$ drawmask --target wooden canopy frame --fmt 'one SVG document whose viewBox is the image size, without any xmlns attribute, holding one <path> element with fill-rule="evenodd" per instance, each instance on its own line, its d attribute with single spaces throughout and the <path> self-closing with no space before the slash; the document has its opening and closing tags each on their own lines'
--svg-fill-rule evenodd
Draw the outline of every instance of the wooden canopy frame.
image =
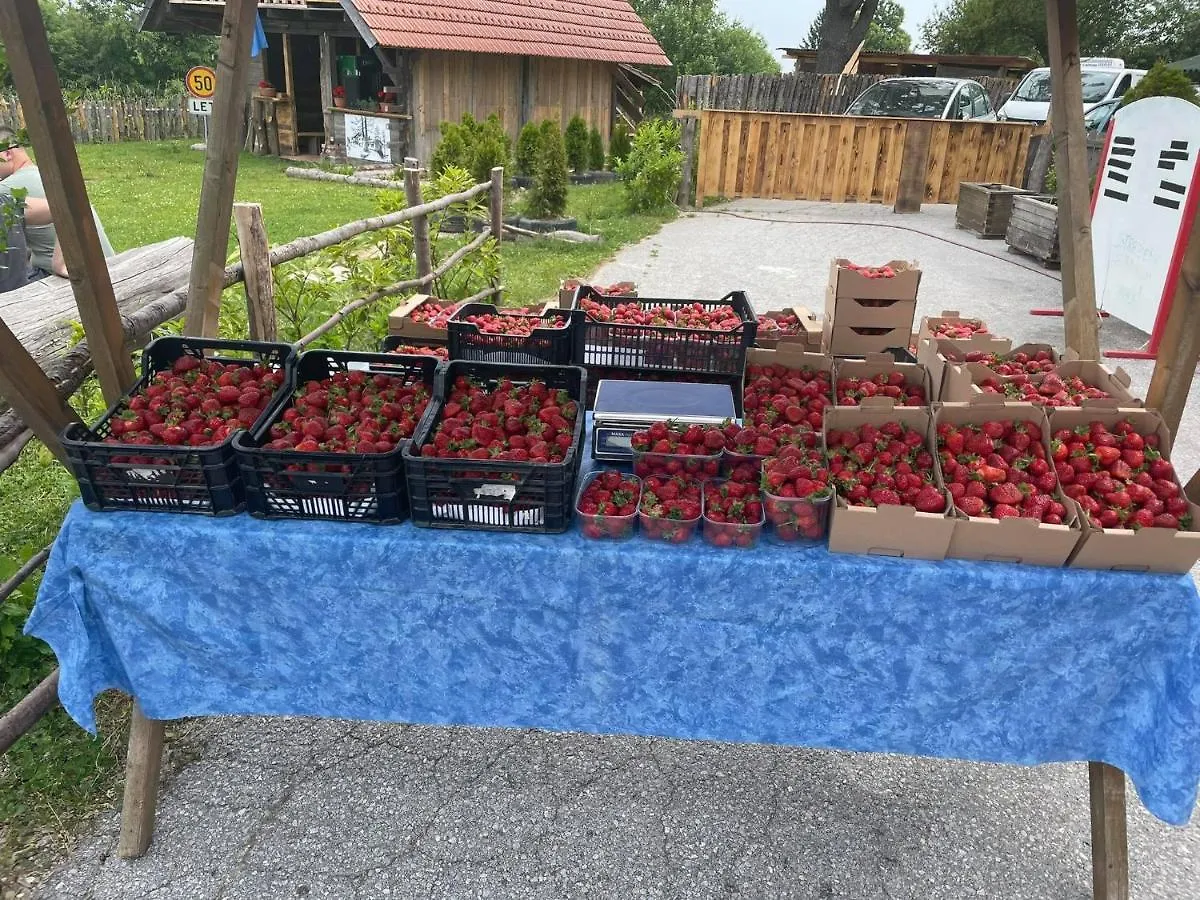
<svg viewBox="0 0 1200 900">
<path fill-rule="evenodd" d="M 30 132 L 71 277 L 72 286 L 105 398 L 114 403 L 134 381 L 134 372 L 69 127 L 37 0 L 8 0 L 0 5 L 0 38 L 7 49 L 15 84 L 25 108 Z M 1076 0 L 1045 0 L 1053 83 L 1052 117 L 1058 176 L 1066 346 L 1088 360 L 1099 356 L 1083 121 Z M 244 118 L 245 94 L 229 89 L 218 92 L 206 158 L 188 302 L 187 333 L 215 334 Z M 1171 430 L 1176 432 L 1200 354 L 1200 242 L 1197 238 L 1194 226 L 1146 403 L 1161 409 Z M 1089 763 L 1094 900 L 1127 900 L 1129 893 L 1124 773 L 1103 763 Z M 29 353 L 0 321 L 0 390 L 48 448 L 63 458 L 58 433 L 76 417 Z M 165 723 L 145 718 L 136 704 L 133 708 L 119 853 L 126 858 L 143 854 L 151 841 Z M 225 5 L 218 62 L 218 82 L 226 86 L 245 85 L 257 0 L 228 0 Z"/>
</svg>

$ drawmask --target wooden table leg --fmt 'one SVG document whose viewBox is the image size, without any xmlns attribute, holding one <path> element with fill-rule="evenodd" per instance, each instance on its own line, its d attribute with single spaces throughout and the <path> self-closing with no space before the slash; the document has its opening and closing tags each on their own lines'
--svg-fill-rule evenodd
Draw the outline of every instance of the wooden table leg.
<svg viewBox="0 0 1200 900">
<path fill-rule="evenodd" d="M 135 700 L 132 708 L 126 772 L 126 777 L 118 855 L 123 858 L 139 857 L 145 853 L 152 839 L 162 755 L 165 721 L 147 719 Z"/>
<path fill-rule="evenodd" d="M 1125 797 L 1125 776 L 1121 770 L 1103 763 L 1089 762 L 1092 846 L 1093 900 L 1129 900 L 1129 868 Z"/>
</svg>

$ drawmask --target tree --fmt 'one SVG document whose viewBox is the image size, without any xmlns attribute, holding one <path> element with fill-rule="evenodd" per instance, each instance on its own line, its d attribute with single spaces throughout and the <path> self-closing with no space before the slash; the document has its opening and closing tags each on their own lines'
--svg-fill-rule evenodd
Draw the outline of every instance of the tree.
<svg viewBox="0 0 1200 900">
<path fill-rule="evenodd" d="M 605 165 L 605 154 L 603 140 L 598 128 L 594 127 L 589 131 L 588 152 L 588 168 L 594 171 L 600 171 L 604 169 Z"/>
<path fill-rule="evenodd" d="M 1200 0 L 1152 0 L 1141 5 L 1135 10 L 1133 24 L 1120 49 L 1120 54 L 1131 67 L 1148 69 L 1159 60 L 1168 62 L 1177 61 L 1200 54 Z"/>
<path fill-rule="evenodd" d="M 866 39 L 872 21 L 877 11 L 880 0 L 825 0 L 825 6 L 820 15 L 821 23 L 816 70 L 823 73 L 840 73 L 861 43 Z"/>
<path fill-rule="evenodd" d="M 912 50 L 912 37 L 902 28 L 905 15 L 904 8 L 895 0 L 880 0 L 875 16 L 870 23 L 865 41 L 864 50 L 876 52 L 906 53 Z M 821 31 L 825 20 L 823 8 L 812 23 L 805 40 L 800 43 L 803 49 L 817 50 L 820 46 Z"/>
<path fill-rule="evenodd" d="M 1125 106 L 1138 100 L 1150 97 L 1163 96 L 1176 97 L 1200 106 L 1200 97 L 1188 77 L 1182 71 L 1169 68 L 1162 62 L 1157 62 L 1150 69 L 1140 82 L 1125 94 L 1120 105 Z"/>
<path fill-rule="evenodd" d="M 541 147 L 541 130 L 539 125 L 533 121 L 528 121 L 519 132 L 515 157 L 515 164 L 518 175 L 530 177 L 535 174 L 538 157 Z"/>
<path fill-rule="evenodd" d="M 610 138 L 609 155 L 611 168 L 615 170 L 621 161 L 628 157 L 631 147 L 631 141 L 629 132 L 624 122 L 617 122 L 613 126 Z"/>
<path fill-rule="evenodd" d="M 570 169 L 577 173 L 583 172 L 587 168 L 588 156 L 588 127 L 586 122 L 580 115 L 575 115 L 569 121 L 564 136 L 564 141 L 567 164 Z"/>
<path fill-rule="evenodd" d="M 561 217 L 566 209 L 568 178 L 566 154 L 563 135 L 559 128 L 559 123 L 553 120 L 546 120 L 542 127 L 542 146 L 539 154 L 535 180 L 528 199 L 528 212 L 535 218 L 551 219 Z"/>
</svg>

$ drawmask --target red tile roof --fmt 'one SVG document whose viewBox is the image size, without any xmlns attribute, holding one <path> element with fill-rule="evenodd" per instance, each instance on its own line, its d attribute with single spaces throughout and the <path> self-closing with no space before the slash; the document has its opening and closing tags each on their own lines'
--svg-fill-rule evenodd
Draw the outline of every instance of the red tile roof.
<svg viewBox="0 0 1200 900">
<path fill-rule="evenodd" d="M 617 62 L 645 65 L 670 65 L 669 59 L 626 0 L 593 0 L 584 3 L 565 0 L 374 0 L 350 0 L 381 45 L 396 48 L 524 55 Z"/>
</svg>

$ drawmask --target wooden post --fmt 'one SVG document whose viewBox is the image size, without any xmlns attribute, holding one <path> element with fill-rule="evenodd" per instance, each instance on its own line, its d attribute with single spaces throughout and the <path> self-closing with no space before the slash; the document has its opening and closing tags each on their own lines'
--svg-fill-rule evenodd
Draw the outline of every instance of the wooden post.
<svg viewBox="0 0 1200 900">
<path fill-rule="evenodd" d="M 413 243 L 418 277 L 425 277 L 433 271 L 428 219 L 424 214 L 412 220 Z M 404 182 L 407 206 L 412 207 L 421 205 L 422 201 L 419 170 L 415 168 L 404 168 Z"/>
<path fill-rule="evenodd" d="M 502 241 L 503 225 L 504 175 L 504 167 L 493 167 L 491 171 L 491 184 L 489 202 L 491 235 L 498 244 Z"/>
<path fill-rule="evenodd" d="M 146 719 L 135 699 L 132 710 L 121 826 L 117 855 L 123 858 L 140 857 L 147 850 L 153 835 L 165 725 L 163 721 Z"/>
<path fill-rule="evenodd" d="M 1080 111 L 1083 107 L 1076 0 L 1045 0 L 1051 75 L 1051 100 L 1057 184 L 1065 343 L 1084 360 L 1099 359 L 1098 320 L 1096 310 L 1085 131 Z"/>
<path fill-rule="evenodd" d="M 333 105 L 333 69 L 335 62 L 333 55 L 331 38 L 329 32 L 322 32 L 319 36 L 319 53 L 320 99 L 323 115 L 324 145 L 329 146 L 333 141 L 333 114 L 329 111 Z"/>
<path fill-rule="evenodd" d="M 268 239 L 260 203 L 234 203 L 233 213 L 244 272 L 250 339 L 260 341 L 275 341 L 277 337 L 276 312 L 274 298 L 273 274 L 271 266 Z"/>
<path fill-rule="evenodd" d="M 0 39 L 7 50 L 10 71 L 25 113 L 26 123 L 37 156 L 38 166 L 82 322 L 106 403 L 115 404 L 136 379 L 133 364 L 125 349 L 122 323 L 80 167 L 58 77 L 50 54 L 46 32 L 37 0 L 14 0 L 0 4 Z M 6 390 L 5 395 L 12 401 L 13 392 Z"/>
<path fill-rule="evenodd" d="M 902 153 L 898 192 L 894 207 L 894 213 L 919 213 L 926 194 L 926 186 L 928 171 L 928 157 L 932 134 L 932 122 L 909 119 L 905 126 L 905 134 Z"/>
<path fill-rule="evenodd" d="M 290 39 L 290 33 L 284 32 L 282 38 L 283 57 L 285 81 L 284 83 L 285 91 L 290 101 L 294 106 L 295 102 L 292 59 Z"/>
<path fill-rule="evenodd" d="M 65 452 L 58 438 L 62 429 L 72 422 L 80 422 L 79 418 L 30 354 L 4 322 L 0 319 L 0 394 L 5 398 L 27 426 L 63 464 L 67 464 Z"/>
<path fill-rule="evenodd" d="M 1129 900 L 1128 850 L 1125 796 L 1125 776 L 1121 770 L 1103 763 L 1089 762 L 1089 777 L 1091 816 L 1093 889 L 1093 900 Z"/>
<path fill-rule="evenodd" d="M 1173 435 L 1177 435 L 1192 383 L 1197 364 L 1200 360 L 1200 220 L 1193 220 L 1169 312 L 1160 342 L 1154 371 L 1146 397 L 1146 406 L 1160 411 Z"/>
<path fill-rule="evenodd" d="M 186 334 L 210 337 L 217 334 L 221 293 L 229 238 L 232 203 L 237 174 L 241 129 L 245 113 L 246 85 L 250 61 L 250 48 L 255 26 L 257 0 L 228 0 L 225 5 L 217 67 L 217 89 L 214 101 L 202 183 L 190 280 L 185 329 Z"/>
<path fill-rule="evenodd" d="M 695 202 L 694 172 L 695 162 L 696 139 L 698 123 L 698 117 L 695 113 L 682 117 L 681 147 L 683 155 L 681 178 L 676 200 L 677 205 L 683 208 L 691 208 Z"/>
</svg>

